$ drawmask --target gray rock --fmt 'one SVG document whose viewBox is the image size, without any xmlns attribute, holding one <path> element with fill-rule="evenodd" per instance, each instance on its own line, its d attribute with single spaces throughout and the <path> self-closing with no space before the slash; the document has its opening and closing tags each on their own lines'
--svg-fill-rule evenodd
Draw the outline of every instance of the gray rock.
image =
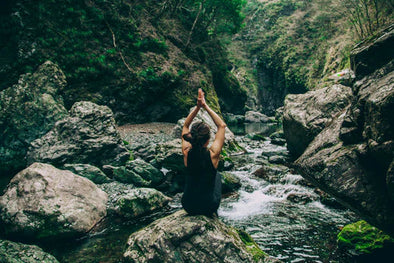
<svg viewBox="0 0 394 263">
<path fill-rule="evenodd" d="M 126 194 L 120 196 L 116 202 L 115 207 L 115 211 L 120 215 L 127 218 L 134 218 L 149 214 L 153 212 L 166 206 L 171 199 L 155 189 L 149 188 L 137 188 L 130 191 Z"/>
<path fill-rule="evenodd" d="M 245 238 L 243 234 L 243 240 L 248 239 L 249 243 L 245 244 L 240 237 L 236 230 L 226 225 L 216 218 L 214 219 L 203 216 L 188 216 L 185 211 L 181 210 L 171 215 L 156 221 L 139 231 L 132 234 L 129 238 L 127 244 L 127 248 L 123 256 L 126 262 L 136 262 L 140 263 L 147 262 L 264 262 L 264 259 L 268 258 L 265 253 L 261 251 L 255 243 L 250 237 Z"/>
<path fill-rule="evenodd" d="M 245 122 L 250 123 L 263 123 L 272 122 L 272 119 L 271 119 L 267 116 L 259 112 L 251 111 L 247 111 L 245 114 Z"/>
<path fill-rule="evenodd" d="M 82 176 L 90 180 L 96 184 L 108 183 L 112 180 L 106 176 L 100 169 L 94 166 L 87 164 L 64 164 L 63 168 L 72 172 L 80 176 Z"/>
<path fill-rule="evenodd" d="M 53 256 L 45 252 L 39 247 L 35 245 L 28 245 L 20 243 L 10 241 L 6 240 L 0 240 L 0 262 L 5 263 L 58 263 L 59 261 Z"/>
<path fill-rule="evenodd" d="M 304 204 L 309 203 L 316 200 L 316 198 L 315 197 L 305 193 L 291 193 L 285 198 L 288 200 L 294 203 L 299 203 Z"/>
<path fill-rule="evenodd" d="M 182 147 L 181 143 L 181 139 L 176 139 L 171 141 L 163 143 L 157 144 L 155 148 L 154 164 L 161 168 L 162 167 L 176 172 L 180 171 L 181 172 L 185 170 L 183 159 Z"/>
<path fill-rule="evenodd" d="M 304 94 L 293 95 L 293 94 L 287 96 L 285 102 L 283 120 L 283 127 L 284 133 L 287 143 L 287 147 L 292 155 L 296 157 L 300 156 L 317 134 L 321 132 L 329 122 L 331 122 L 334 116 L 339 113 L 350 104 L 352 97 L 352 92 L 351 88 L 341 85 L 334 85 L 332 86 L 308 92 Z"/>
<path fill-rule="evenodd" d="M 359 214 L 362 218 L 391 235 L 394 235 L 394 211 L 392 177 L 392 164 L 394 157 L 394 120 L 393 116 L 394 102 L 394 61 L 392 57 L 386 55 L 391 47 L 394 40 L 394 28 L 392 27 L 380 36 L 368 43 L 364 43 L 352 51 L 353 57 L 352 68 L 356 73 L 358 81 L 352 87 L 353 96 L 348 92 L 348 88 L 337 86 L 326 89 L 327 96 L 318 95 L 323 91 L 319 90 L 304 95 L 290 96 L 286 100 L 284 121 L 283 126 L 289 149 L 297 155 L 302 154 L 296 161 L 295 165 L 304 177 L 324 191 L 333 196 L 339 201 Z M 369 43 L 375 43 L 372 47 Z M 324 99 L 324 103 L 318 102 Z M 347 106 L 348 101 L 352 102 Z"/>
<path fill-rule="evenodd" d="M 272 140 L 271 138 L 271 143 L 275 145 L 284 146 L 286 144 L 286 140 L 285 139 L 277 138 L 273 138 Z"/>
<path fill-rule="evenodd" d="M 269 157 L 274 156 L 282 156 L 286 157 L 288 156 L 288 152 L 286 148 L 282 146 L 276 146 L 275 148 L 265 149 L 261 154 L 261 155 L 269 158 Z"/>
<path fill-rule="evenodd" d="M 240 188 L 241 187 L 241 183 L 239 178 L 232 174 L 228 172 L 221 172 L 222 178 L 222 194 L 225 194 L 234 192 Z"/>
<path fill-rule="evenodd" d="M 285 166 L 279 165 L 274 165 L 276 166 L 270 165 L 265 165 L 253 172 L 253 176 L 254 175 L 265 180 L 270 183 L 274 184 L 280 182 L 284 177 L 287 172 L 289 172 L 289 168 Z"/>
<path fill-rule="evenodd" d="M 366 144 L 357 144 L 345 146 L 339 138 L 339 133 L 346 111 L 344 111 L 341 115 L 318 135 L 303 154 L 296 160 L 295 165 L 304 177 L 326 192 L 334 196 L 343 203 L 359 214 L 368 221 L 380 227 L 389 233 L 394 233 L 394 210 L 386 191 L 381 188 L 380 178 L 379 170 L 370 171 L 365 165 L 373 161 L 368 159 L 367 148 Z"/>
<path fill-rule="evenodd" d="M 236 125 L 243 124 L 245 121 L 245 116 L 241 115 L 235 115 L 231 113 L 225 113 L 223 115 L 225 122 L 229 125 Z"/>
<path fill-rule="evenodd" d="M 100 167 L 106 164 L 118 165 L 122 165 L 128 160 L 130 155 L 128 151 L 124 146 L 119 134 L 115 126 L 115 121 L 111 110 L 105 106 L 100 106 L 91 102 L 82 101 L 74 104 L 70 111 L 70 116 L 56 123 L 52 130 L 42 137 L 32 142 L 29 148 L 27 156 L 28 163 L 39 162 L 49 163 L 60 166 L 66 163 L 82 163 L 91 164 Z"/>
<path fill-rule="evenodd" d="M 280 131 L 277 131 L 269 135 L 269 138 L 274 139 L 284 139 L 284 134 L 283 130 L 278 130 Z"/>
<path fill-rule="evenodd" d="M 113 181 L 113 182 L 101 184 L 97 186 L 108 195 L 108 201 L 106 205 L 107 207 L 107 214 L 110 215 L 118 215 L 118 211 L 117 202 L 121 196 L 127 195 L 127 194 L 132 192 L 135 188 L 136 187 L 130 184 L 125 184 L 117 181 Z"/>
<path fill-rule="evenodd" d="M 185 171 L 183 172 L 177 171 L 179 172 L 173 171 L 166 171 L 165 174 L 166 179 L 164 183 L 157 187 L 156 188 L 161 191 L 172 195 L 178 193 L 183 192 L 185 184 Z"/>
<path fill-rule="evenodd" d="M 355 73 L 357 79 L 361 79 L 365 76 L 370 74 L 388 63 L 394 59 L 394 52 L 392 52 L 392 48 L 394 44 L 394 26 L 392 25 L 380 34 L 378 34 L 373 38 L 368 38 L 364 41 L 359 44 L 351 51 L 350 56 L 351 68 Z"/>
<path fill-rule="evenodd" d="M 7 89 L 0 91 L 0 173 L 5 172 L 19 170 L 26 167 L 25 155 L 30 142 L 40 137 L 49 131 L 57 121 L 69 115 L 64 107 L 62 98 L 59 94 L 59 90 L 62 90 L 66 84 L 65 76 L 58 66 L 48 61 L 41 65 L 35 73 L 22 75 L 17 84 Z"/>
<path fill-rule="evenodd" d="M 363 132 L 362 132 L 364 139 L 368 140 L 371 139 L 380 144 L 394 139 L 394 120 L 393 116 L 394 108 L 394 61 L 393 61 L 382 69 L 367 77 L 357 83 L 356 88 L 358 91 L 358 100 L 356 103 L 357 106 L 363 114 L 364 123 Z"/>
<path fill-rule="evenodd" d="M 130 183 L 136 186 L 153 187 L 158 185 L 163 182 L 165 178 L 163 173 L 158 169 L 141 159 L 135 159 L 127 162 L 125 166 L 119 167 L 114 167 L 112 173 L 114 179 L 124 183 Z"/>
<path fill-rule="evenodd" d="M 275 156 L 270 156 L 268 159 L 269 162 L 273 164 L 285 164 L 287 161 L 285 157 L 283 156 L 273 155 Z"/>
<path fill-rule="evenodd" d="M 70 171 L 60 170 L 48 164 L 34 163 L 29 167 L 18 173 L 10 182 L 4 195 L 0 197 L 0 219 L 5 226 L 6 234 L 14 234 L 34 238 L 61 237 L 71 237 L 81 235 L 87 232 L 106 215 L 106 209 L 107 195 L 88 179 L 74 174 Z"/>
</svg>

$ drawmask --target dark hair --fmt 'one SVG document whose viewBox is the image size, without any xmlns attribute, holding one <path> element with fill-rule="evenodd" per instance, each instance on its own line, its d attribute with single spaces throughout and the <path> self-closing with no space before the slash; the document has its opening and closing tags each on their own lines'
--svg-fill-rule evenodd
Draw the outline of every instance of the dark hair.
<svg viewBox="0 0 394 263">
<path fill-rule="evenodd" d="M 200 122 L 195 122 L 192 126 L 190 131 L 188 134 L 184 134 L 183 137 L 185 140 L 191 143 L 193 148 L 197 149 L 201 149 L 206 142 L 210 139 L 210 129 L 208 125 L 203 122 L 199 121 Z"/>
</svg>

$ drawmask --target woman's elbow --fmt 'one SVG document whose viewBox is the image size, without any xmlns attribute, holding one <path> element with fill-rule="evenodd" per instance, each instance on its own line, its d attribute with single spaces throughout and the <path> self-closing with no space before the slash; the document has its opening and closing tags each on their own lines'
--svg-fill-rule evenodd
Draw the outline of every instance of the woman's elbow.
<svg viewBox="0 0 394 263">
<path fill-rule="evenodd" d="M 223 128 L 224 130 L 227 126 L 226 123 L 222 122 L 224 123 L 222 123 L 217 127 L 219 128 Z"/>
</svg>

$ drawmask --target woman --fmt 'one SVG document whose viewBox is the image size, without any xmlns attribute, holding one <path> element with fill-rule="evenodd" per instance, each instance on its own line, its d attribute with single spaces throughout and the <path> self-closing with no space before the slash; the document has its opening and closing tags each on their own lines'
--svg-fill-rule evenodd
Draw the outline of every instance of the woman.
<svg viewBox="0 0 394 263">
<path fill-rule="evenodd" d="M 226 123 L 206 104 L 203 91 L 199 88 L 198 95 L 197 106 L 188 116 L 185 121 L 182 132 L 182 150 L 184 157 L 184 164 L 187 168 L 187 173 L 184 193 L 182 199 L 182 207 L 191 215 L 201 214 L 210 216 L 217 213 L 221 198 L 221 177 L 217 170 L 220 154 L 224 143 Z M 201 108 L 204 108 L 217 126 L 217 130 L 214 141 L 209 149 L 207 149 L 210 137 L 210 129 L 208 125 L 202 122 L 195 122 L 189 131 L 189 127 L 195 117 Z"/>
</svg>

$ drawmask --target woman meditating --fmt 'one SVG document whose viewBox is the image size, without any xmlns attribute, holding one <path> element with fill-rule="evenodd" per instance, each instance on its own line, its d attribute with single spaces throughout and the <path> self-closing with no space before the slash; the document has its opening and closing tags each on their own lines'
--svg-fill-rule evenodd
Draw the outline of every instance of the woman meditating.
<svg viewBox="0 0 394 263">
<path fill-rule="evenodd" d="M 217 170 L 219 162 L 219 157 L 224 143 L 226 123 L 206 104 L 203 91 L 199 88 L 198 95 L 197 106 L 187 117 L 184 124 L 182 132 L 182 150 L 184 158 L 184 163 L 187 168 L 187 173 L 184 193 L 182 199 L 182 205 L 189 215 L 195 215 L 199 214 L 211 216 L 212 214 L 216 214 L 220 204 L 221 196 L 221 177 Z M 202 122 L 195 122 L 189 131 L 189 127 L 195 117 L 201 108 L 204 108 L 217 126 L 217 130 L 214 141 L 209 149 L 207 148 L 210 137 L 210 129 L 208 125 Z"/>
</svg>

